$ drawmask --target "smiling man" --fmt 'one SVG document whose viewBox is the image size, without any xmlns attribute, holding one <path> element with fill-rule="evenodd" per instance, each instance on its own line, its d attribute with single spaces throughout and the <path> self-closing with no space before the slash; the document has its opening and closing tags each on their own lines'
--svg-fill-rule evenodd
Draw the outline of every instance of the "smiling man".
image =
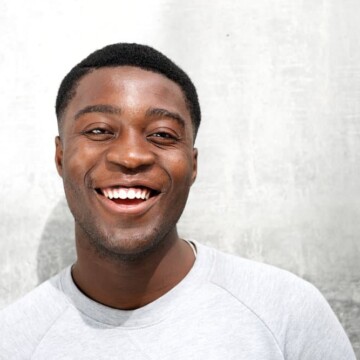
<svg viewBox="0 0 360 360">
<path fill-rule="evenodd" d="M 200 109 L 195 88 L 188 76 L 168 58 L 150 47 L 134 44 L 115 44 L 94 52 L 70 71 L 61 84 L 56 103 L 59 132 L 56 142 L 56 167 L 63 180 L 67 200 L 75 221 L 77 259 L 75 263 L 0 313 L 0 359 L 223 359 L 271 360 L 290 359 L 355 359 L 351 346 L 339 322 L 324 299 L 312 285 L 283 270 L 222 253 L 193 241 L 180 239 L 176 227 L 197 174 L 197 152 L 194 143 L 200 120 Z"/>
</svg>

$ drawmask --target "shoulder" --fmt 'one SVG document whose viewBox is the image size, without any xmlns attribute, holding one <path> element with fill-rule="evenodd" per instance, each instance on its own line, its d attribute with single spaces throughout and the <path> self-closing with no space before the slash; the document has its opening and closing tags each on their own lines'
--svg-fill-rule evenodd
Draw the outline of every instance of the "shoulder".
<svg viewBox="0 0 360 360">
<path fill-rule="evenodd" d="M 254 314 L 259 320 L 273 335 L 283 352 L 285 358 L 318 359 L 322 358 L 335 359 L 342 354 L 350 354 L 346 359 L 353 359 L 353 353 L 348 339 L 341 325 L 325 299 L 315 286 L 288 271 L 269 265 L 228 254 L 197 244 L 200 250 L 212 258 L 212 268 L 209 282 L 214 286 L 222 290 L 237 300 L 238 304 Z"/>
<path fill-rule="evenodd" d="M 214 265 L 211 277 L 211 282 L 227 290 L 240 299 L 244 300 L 248 299 L 261 301 L 261 295 L 265 296 L 267 304 L 270 296 L 275 301 L 283 301 L 285 297 L 290 296 L 295 300 L 302 296 L 318 297 L 320 293 L 312 284 L 290 272 L 274 266 L 225 253 L 214 249 Z"/>
<path fill-rule="evenodd" d="M 1 336 L 0 343 L 0 359 L 11 358 L 13 359 L 29 357 L 46 332 L 63 312 L 68 308 L 69 304 L 66 297 L 61 290 L 60 273 L 57 276 L 45 282 L 17 301 L 4 309 L 0 311 L 0 332 Z"/>
<path fill-rule="evenodd" d="M 298 313 L 305 303 L 309 306 L 328 306 L 322 295 L 313 285 L 290 272 L 273 266 L 226 253 L 200 245 L 212 259 L 212 269 L 209 279 L 210 283 L 226 291 L 229 295 L 234 297 L 244 306 L 248 308 L 260 317 L 265 318 L 269 322 L 272 316 L 279 320 L 279 316 L 284 317 L 288 316 L 292 311 Z M 278 311 L 284 304 L 286 311 Z"/>
</svg>

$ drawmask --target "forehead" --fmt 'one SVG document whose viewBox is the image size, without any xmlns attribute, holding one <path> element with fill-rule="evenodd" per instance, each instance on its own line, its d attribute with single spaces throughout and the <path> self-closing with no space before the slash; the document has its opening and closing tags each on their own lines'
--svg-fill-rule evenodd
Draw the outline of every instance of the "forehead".
<svg viewBox="0 0 360 360">
<path fill-rule="evenodd" d="M 161 74 L 131 66 L 122 66 L 118 67 L 113 67 L 97 69 L 84 76 L 79 82 L 74 96 L 65 112 L 65 115 L 71 113 L 89 105 L 104 104 L 115 105 L 121 107 L 127 107 L 133 111 L 139 111 L 144 110 L 150 107 L 158 107 L 173 111 L 179 112 L 184 118 L 191 122 L 190 115 L 183 92 L 179 85 Z"/>
</svg>

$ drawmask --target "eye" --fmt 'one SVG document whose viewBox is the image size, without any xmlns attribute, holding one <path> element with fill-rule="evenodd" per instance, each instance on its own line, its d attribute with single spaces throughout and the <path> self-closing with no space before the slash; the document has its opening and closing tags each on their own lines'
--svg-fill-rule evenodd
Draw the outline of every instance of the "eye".
<svg viewBox="0 0 360 360">
<path fill-rule="evenodd" d="M 164 132 L 159 132 L 152 134 L 153 137 L 157 137 L 161 138 L 170 139 L 174 138 L 174 136 L 168 133 Z"/>
<path fill-rule="evenodd" d="M 157 144 L 171 144 L 176 142 L 177 140 L 178 142 L 178 137 L 175 135 L 169 132 L 165 131 L 159 131 L 151 134 L 147 137 L 149 141 L 150 141 Z"/>
<path fill-rule="evenodd" d="M 86 136 L 88 138 L 95 141 L 103 141 L 108 140 L 114 137 L 114 132 L 107 128 L 99 127 L 95 127 L 93 128 L 87 129 L 82 132 L 82 134 Z"/>
</svg>

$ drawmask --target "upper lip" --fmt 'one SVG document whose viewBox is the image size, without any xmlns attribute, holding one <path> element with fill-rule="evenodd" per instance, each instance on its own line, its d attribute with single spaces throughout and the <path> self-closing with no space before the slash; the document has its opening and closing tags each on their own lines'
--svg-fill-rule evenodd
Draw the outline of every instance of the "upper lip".
<svg viewBox="0 0 360 360">
<path fill-rule="evenodd" d="M 106 181 L 102 183 L 96 184 L 95 183 L 94 189 L 96 190 L 100 190 L 110 188 L 124 187 L 129 188 L 147 188 L 153 191 L 157 192 L 161 192 L 161 187 L 157 184 L 156 184 L 152 181 L 140 179 L 136 179 L 126 180 L 122 179 L 117 181 L 112 179 L 112 180 L 108 182 Z"/>
</svg>

